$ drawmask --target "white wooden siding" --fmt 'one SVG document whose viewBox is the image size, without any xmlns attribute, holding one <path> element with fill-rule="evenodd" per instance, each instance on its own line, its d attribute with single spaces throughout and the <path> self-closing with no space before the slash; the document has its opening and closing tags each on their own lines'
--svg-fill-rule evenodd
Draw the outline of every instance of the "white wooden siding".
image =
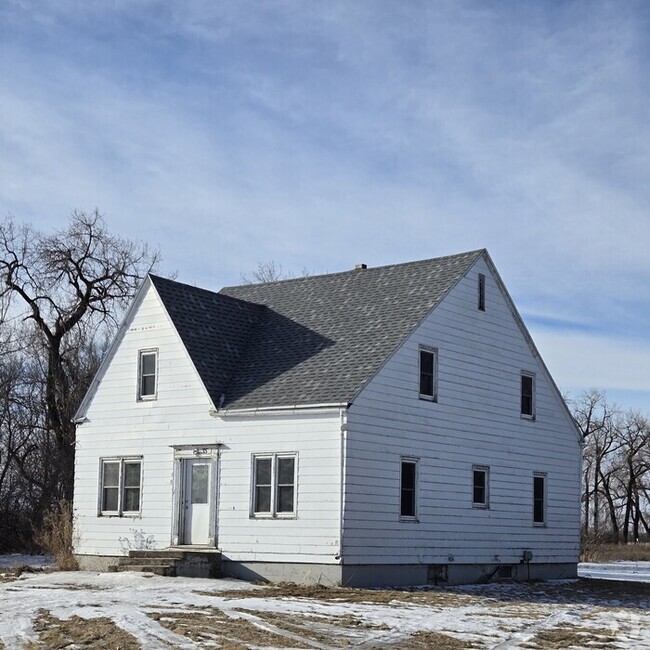
<svg viewBox="0 0 650 650">
<path fill-rule="evenodd" d="M 535 562 L 577 562 L 579 539 L 580 447 L 577 436 L 557 395 L 538 359 L 534 357 L 486 262 L 482 257 L 358 396 L 348 413 L 346 493 L 343 540 L 345 563 L 464 563 L 519 562 L 523 549 L 532 549 Z M 399 471 L 401 455 L 419 458 L 419 522 L 399 522 Z M 438 402 L 434 403 L 418 398 L 418 345 L 438 348 Z M 533 472 L 547 472 L 547 527 L 533 527 Z M 536 372 L 535 421 L 523 419 L 520 413 L 520 371 Z M 472 465 L 489 466 L 489 509 L 472 508 Z M 486 312 L 477 309 L 478 273 L 486 275 Z"/>
<path fill-rule="evenodd" d="M 209 416 L 212 404 L 190 360 L 153 287 L 149 285 L 143 292 L 141 305 L 137 306 L 86 413 L 88 421 L 77 428 L 75 487 L 75 550 L 80 554 L 118 555 L 143 542 L 153 548 L 167 548 L 171 543 L 172 527 L 173 445 L 223 442 L 220 462 L 217 524 L 219 547 L 230 560 L 338 563 L 340 519 L 340 415 L 294 415 L 220 419 Z M 250 519 L 251 454 L 265 452 L 298 452 L 297 515 L 294 519 L 260 520 Z M 141 517 L 99 517 L 97 513 L 99 485 L 99 458 L 103 457 L 142 455 Z M 136 400 L 138 349 L 157 348 L 159 352 L 157 399 L 140 402 Z"/>
</svg>

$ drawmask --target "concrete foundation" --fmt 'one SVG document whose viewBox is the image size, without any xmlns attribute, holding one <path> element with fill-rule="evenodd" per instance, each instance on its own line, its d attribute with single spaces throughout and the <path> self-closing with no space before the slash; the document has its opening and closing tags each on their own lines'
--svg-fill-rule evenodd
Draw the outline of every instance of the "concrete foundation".
<svg viewBox="0 0 650 650">
<path fill-rule="evenodd" d="M 257 562 L 240 562 L 221 557 L 220 575 L 248 581 L 289 582 L 300 584 L 320 584 L 328 586 L 371 587 L 401 587 L 431 585 L 448 585 L 482 583 L 510 580 L 517 581 L 567 579 L 577 578 L 577 563 L 486 564 L 482 565 L 450 564 L 429 565 L 425 564 L 387 564 L 347 565 Z M 205 556 L 198 554 L 185 560 L 177 575 L 192 577 L 215 577 L 217 569 L 217 555 Z M 80 568 L 84 570 L 105 572 L 118 562 L 117 556 L 76 555 Z"/>
<path fill-rule="evenodd" d="M 87 555 L 75 554 L 75 557 L 79 565 L 80 570 L 86 571 L 107 572 L 109 571 L 109 566 L 116 564 L 119 558 L 118 556 Z"/>
<path fill-rule="evenodd" d="M 551 564 L 497 564 L 475 565 L 450 564 L 438 565 L 415 564 L 369 565 L 337 565 L 293 563 L 289 564 L 256 562 L 242 563 L 222 558 L 221 575 L 250 581 L 289 582 L 308 584 L 339 585 L 353 587 L 403 587 L 429 585 L 446 585 L 484 583 L 511 580 L 517 581 L 577 578 L 577 563 Z"/>
</svg>

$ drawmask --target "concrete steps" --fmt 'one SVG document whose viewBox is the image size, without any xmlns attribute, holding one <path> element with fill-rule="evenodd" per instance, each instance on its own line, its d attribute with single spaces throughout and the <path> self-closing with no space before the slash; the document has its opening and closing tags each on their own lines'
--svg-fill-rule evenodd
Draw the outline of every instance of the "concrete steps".
<svg viewBox="0 0 650 650">
<path fill-rule="evenodd" d="M 109 572 L 123 572 L 127 571 L 152 573 L 156 575 L 171 577 L 180 576 L 187 577 L 216 578 L 220 577 L 221 553 L 215 549 L 193 549 L 137 550 L 130 550 L 128 556 L 119 558 L 116 564 L 109 566 Z"/>
</svg>

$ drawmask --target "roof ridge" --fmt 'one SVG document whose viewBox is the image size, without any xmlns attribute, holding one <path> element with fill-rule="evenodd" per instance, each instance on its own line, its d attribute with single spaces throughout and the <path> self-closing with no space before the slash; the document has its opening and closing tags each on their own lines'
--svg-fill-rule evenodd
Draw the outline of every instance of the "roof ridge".
<svg viewBox="0 0 650 650">
<path fill-rule="evenodd" d="M 176 285 L 183 288 L 185 290 L 191 290 L 203 294 L 209 294 L 209 296 L 228 300 L 239 303 L 243 303 L 261 306 L 256 303 L 231 296 L 227 294 L 191 284 L 182 282 L 150 273 L 149 276 L 154 284 L 157 282 L 161 282 Z"/>
<path fill-rule="evenodd" d="M 221 288 L 218 293 L 222 295 L 228 295 L 221 293 L 226 290 L 244 287 L 269 286 L 302 281 L 326 277 L 338 276 L 346 274 L 360 273 L 360 269 L 349 269 L 344 271 L 339 271 L 331 273 L 325 273 L 289 278 L 267 282 L 263 282 L 233 285 L 228 285 Z M 433 258 L 427 258 L 407 262 L 388 264 L 370 267 L 363 269 L 364 273 L 372 272 L 389 268 L 402 267 L 430 262 L 439 262 L 445 260 L 473 255 L 477 258 L 481 254 L 488 251 L 486 248 L 481 248 L 454 254 L 446 255 Z"/>
</svg>

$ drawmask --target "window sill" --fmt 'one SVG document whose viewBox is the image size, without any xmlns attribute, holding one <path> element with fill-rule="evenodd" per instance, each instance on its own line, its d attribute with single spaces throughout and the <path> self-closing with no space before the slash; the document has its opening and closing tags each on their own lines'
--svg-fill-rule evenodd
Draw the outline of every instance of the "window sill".
<svg viewBox="0 0 650 650">
<path fill-rule="evenodd" d="M 156 401 L 157 399 L 157 395 L 152 395 L 154 396 L 140 396 L 137 398 L 137 402 L 139 403 Z"/>
<path fill-rule="evenodd" d="M 438 399 L 437 396 L 434 396 L 419 394 L 419 399 L 425 401 L 437 403 Z"/>
<path fill-rule="evenodd" d="M 520 418 L 524 420 L 535 421 L 536 419 L 536 415 L 534 415 L 520 414 Z"/>
<path fill-rule="evenodd" d="M 297 519 L 297 515 L 294 513 L 281 513 L 276 514 L 264 513 L 252 513 L 249 517 L 250 519 L 269 520 L 284 520 Z"/>
<path fill-rule="evenodd" d="M 546 522 L 541 523 L 539 522 L 534 522 L 533 525 L 533 527 L 538 528 L 547 528 L 548 526 Z"/>
<path fill-rule="evenodd" d="M 415 517 L 400 516 L 399 520 L 401 524 L 402 523 L 420 523 L 419 518 Z"/>
<path fill-rule="evenodd" d="M 485 504 L 473 503 L 472 506 L 473 509 L 482 510 L 488 510 L 490 509 L 489 504 Z"/>
<path fill-rule="evenodd" d="M 96 516 L 104 518 L 126 518 L 137 519 L 142 517 L 141 512 L 125 512 L 121 513 L 117 512 L 101 512 Z"/>
</svg>

